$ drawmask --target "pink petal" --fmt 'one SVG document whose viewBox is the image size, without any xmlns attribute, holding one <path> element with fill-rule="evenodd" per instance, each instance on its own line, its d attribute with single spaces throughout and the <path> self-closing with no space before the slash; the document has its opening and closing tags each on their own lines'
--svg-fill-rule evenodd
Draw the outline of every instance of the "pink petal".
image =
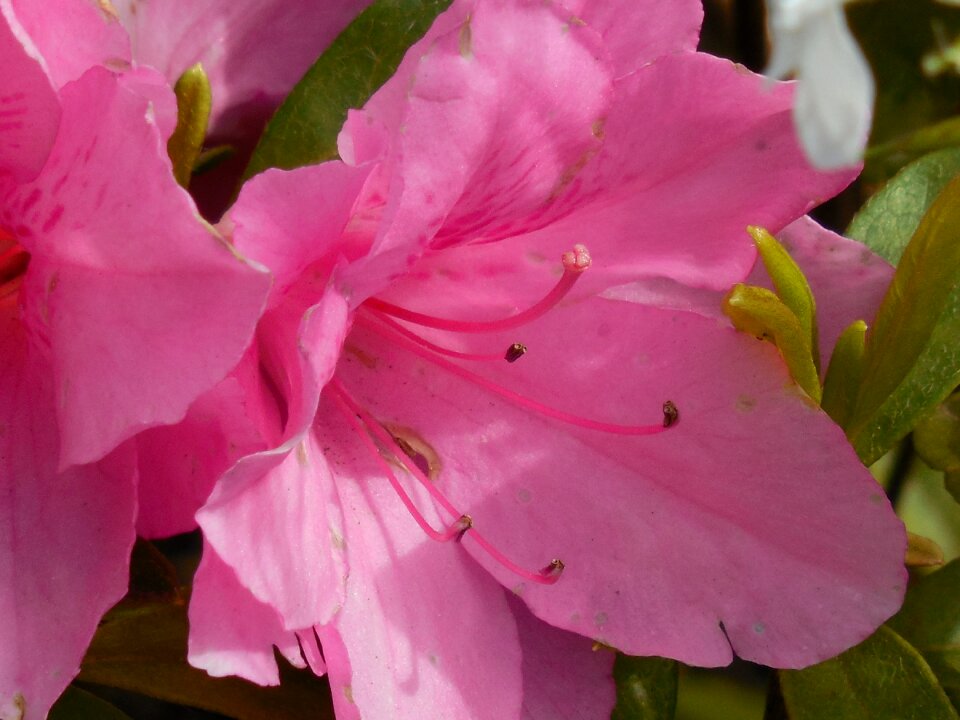
<svg viewBox="0 0 960 720">
<path fill-rule="evenodd" d="M 579 635 L 557 629 L 536 618 L 519 599 L 508 593 L 508 600 L 517 623 L 523 655 L 523 697 L 521 720 L 608 720 L 616 701 L 616 689 L 613 677 L 613 665 L 616 654 L 608 648 L 594 648 L 592 641 Z"/>
<path fill-rule="evenodd" d="M 276 608 L 286 629 L 294 630 L 328 622 L 343 601 L 343 588 L 346 572 L 342 549 L 343 519 L 334 494 L 331 475 L 320 446 L 311 433 L 291 452 L 286 447 L 246 458 L 223 477 L 197 516 L 207 541 L 236 573 L 240 581 L 257 600 Z"/>
<path fill-rule="evenodd" d="M 28 180 L 39 172 L 49 153 L 56 135 L 60 117 L 59 103 L 43 69 L 37 60 L 39 53 L 6 9 L 0 22 L 0 65 L 4 70 L 0 93 L 0 195 L 4 194 L 4 176 L 9 175 L 16 181 Z"/>
<path fill-rule="evenodd" d="M 492 541 L 522 565 L 535 570 L 560 557 L 567 567 L 556 586 L 525 583 L 480 552 L 468 533 L 462 543 L 508 587 L 515 589 L 541 619 L 638 655 L 662 655 L 701 665 L 726 664 L 733 654 L 772 666 L 796 668 L 832 656 L 867 636 L 899 606 L 904 588 L 904 528 L 842 434 L 789 380 L 775 349 L 701 316 L 597 299 L 560 307 L 519 331 L 478 339 L 468 347 L 496 352 L 519 340 L 531 349 L 519 363 L 474 363 L 473 372 L 563 410 L 607 422 L 661 425 L 661 403 L 674 400 L 682 420 L 666 432 L 644 437 L 615 435 L 560 423 L 498 397 L 489 390 L 355 328 L 348 341 L 371 367 L 345 354 L 337 375 L 380 421 L 408 426 L 436 451 L 444 467 L 436 484 Z"/>
<path fill-rule="evenodd" d="M 331 624 L 341 643 L 331 642 L 330 631 L 321 631 L 338 717 L 349 717 L 352 703 L 361 717 L 403 720 L 436 717 L 500 720 L 519 717 L 521 698 L 521 659 L 516 626 L 501 588 L 474 565 L 457 543 L 438 544 L 426 538 L 383 477 L 378 465 L 346 422 L 340 410 L 325 398 L 321 407 L 319 433 L 330 446 L 328 455 L 346 521 L 344 540 L 350 571 L 344 605 Z M 348 661 L 349 677 L 343 668 Z"/>
<path fill-rule="evenodd" d="M 205 545 L 200 565 L 195 575 L 189 610 L 190 629 L 188 659 L 191 665 L 203 669 L 213 677 L 238 676 L 261 685 L 280 685 L 279 673 L 274 654 L 274 646 L 296 667 L 306 667 L 296 633 L 284 629 L 281 617 L 274 608 L 257 600 L 238 580 L 234 572 L 209 545 Z M 310 666 L 321 675 L 324 669 L 312 661 Z"/>
<path fill-rule="evenodd" d="M 122 449 L 99 463 L 57 472 L 58 442 L 50 368 L 38 350 L 28 346 L 27 334 L 8 304 L 0 313 L 0 360 L 4 369 L 0 376 L 0 485 L 3 541 L 0 547 L 0 649 L 0 716 L 19 718 L 18 703 L 27 717 L 45 718 L 47 710 L 79 671 L 80 662 L 103 613 L 126 592 L 128 557 L 134 541 L 135 471 L 132 453 Z"/>
<path fill-rule="evenodd" d="M 841 332 L 853 321 L 861 319 L 871 322 L 892 279 L 894 270 L 890 264 L 859 242 L 840 236 L 820 226 L 809 217 L 802 217 L 784 229 L 778 237 L 807 276 L 816 301 L 822 359 L 822 368 L 826 368 L 830 352 Z M 770 281 L 759 261 L 748 282 L 770 286 Z"/>
<path fill-rule="evenodd" d="M 356 198 L 369 172 L 369 168 L 356 169 L 339 162 L 330 162 L 291 171 L 269 170 L 246 182 L 237 201 L 222 224 L 225 231 L 229 231 L 238 250 L 268 268 L 274 277 L 270 304 L 276 304 L 290 294 L 290 289 L 309 268 L 313 278 L 312 283 L 322 291 L 335 262 L 343 255 L 352 261 L 366 252 L 367 247 L 351 248 L 341 242 L 341 236 L 348 221 Z"/>
<path fill-rule="evenodd" d="M 12 10 L 38 48 L 54 83 L 58 88 L 79 77 L 89 68 L 100 65 L 127 67 L 130 59 L 130 44 L 126 33 L 116 17 L 108 8 L 107 4 L 89 0 L 10 0 Z"/>
<path fill-rule="evenodd" d="M 342 601 L 345 572 L 342 547 L 342 516 L 335 495 L 331 473 L 317 439 L 307 430 L 316 410 L 320 388 L 332 374 L 346 327 L 346 307 L 341 297 L 330 291 L 321 304 L 308 312 L 298 335 L 275 338 L 267 347 L 290 349 L 294 356 L 278 359 L 272 369 L 264 359 L 289 413 L 282 443 L 274 449 L 242 458 L 218 483 L 197 518 L 207 541 L 224 561 L 233 568 L 242 584 L 260 601 L 272 605 L 279 612 L 287 629 L 294 630 L 328 622 Z"/>
<path fill-rule="evenodd" d="M 118 443 L 146 427 L 179 421 L 196 395 L 213 386 L 238 362 L 249 339 L 266 295 L 269 277 L 249 267 L 197 217 L 188 195 L 173 182 L 164 146 L 147 118 L 148 103 L 122 89 L 117 78 L 104 70 L 93 70 L 62 90 L 64 117 L 57 143 L 41 177 L 7 200 L 0 210 L 0 223 L 13 229 L 32 257 L 21 295 L 32 325 L 52 343 L 64 466 L 96 459 Z"/>
<path fill-rule="evenodd" d="M 138 486 L 139 512 L 137 522 L 137 533 L 146 538 L 166 537 L 196 529 L 195 513 L 204 503 L 218 478 L 243 456 L 265 449 L 270 432 L 264 424 L 276 427 L 279 423 L 276 409 L 271 410 L 268 391 L 262 387 L 257 354 L 250 352 L 233 373 L 191 405 L 184 420 L 176 425 L 151 428 L 136 436 L 139 461 Z"/>
<path fill-rule="evenodd" d="M 603 36 L 604 44 L 614 60 L 617 77 L 633 71 L 662 55 L 681 50 L 695 50 L 698 42 L 703 14 L 702 4 L 696 0 L 674 0 L 668 3 L 657 0 L 607 0 L 603 2 L 593 2 L 589 0 L 563 0 L 563 5 L 581 20 Z"/>
<path fill-rule="evenodd" d="M 245 124 L 262 122 L 342 29 L 369 4 L 370 0 L 329 0 L 301 3 L 255 0 L 195 0 L 189 4 L 164 2 L 139 2 L 135 0 L 114 0 L 114 4 L 131 38 L 134 59 L 138 64 L 151 66 L 164 73 L 171 84 L 191 65 L 201 62 L 210 79 L 213 92 L 213 124 L 218 135 L 246 134 Z"/>
</svg>

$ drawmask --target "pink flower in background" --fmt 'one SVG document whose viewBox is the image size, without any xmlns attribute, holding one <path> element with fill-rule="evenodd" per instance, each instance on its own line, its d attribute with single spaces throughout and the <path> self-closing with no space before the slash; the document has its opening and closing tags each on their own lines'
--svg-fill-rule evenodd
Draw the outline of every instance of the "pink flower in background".
<svg viewBox="0 0 960 720">
<path fill-rule="evenodd" d="M 128 554 L 134 539 L 136 460 L 129 438 L 147 427 L 180 421 L 194 398 L 214 385 L 237 363 L 251 334 L 268 286 L 268 276 L 240 260 L 212 228 L 199 220 L 191 199 L 173 182 L 163 140 L 153 119 L 174 101 L 169 92 L 152 91 L 149 100 L 137 92 L 152 85 L 147 74 L 126 78 L 97 67 L 58 88 L 44 69 L 41 55 L 15 14 L 5 6 L 0 23 L 0 119 L 0 364 L 0 490 L 4 542 L 0 546 L 0 610 L 4 619 L 0 640 L 0 717 L 42 717 L 73 677 L 102 613 L 126 592 Z"/>
<path fill-rule="evenodd" d="M 265 684 L 278 682 L 271 647 L 330 676 L 338 717 L 607 717 L 613 703 L 612 654 L 591 650 L 594 639 L 635 654 L 665 655 L 700 665 L 725 665 L 734 655 L 782 668 L 811 664 L 862 640 L 899 606 L 905 584 L 903 527 L 837 427 L 792 384 L 776 352 L 695 309 L 750 273 L 756 255 L 743 228 L 752 222 L 778 231 L 852 177 L 813 172 L 792 137 L 790 90 L 763 91 L 763 81 L 726 62 L 694 53 L 699 3 L 552 4 L 493 1 L 455 2 L 364 109 L 352 115 L 339 140 L 343 163 L 265 174 L 248 183 L 225 223 L 238 249 L 271 269 L 276 279 L 254 343 L 235 375 L 272 448 L 241 459 L 217 484 L 198 516 L 206 544 L 191 603 L 190 661 L 216 675 L 237 674 Z M 567 674 L 539 671 L 563 657 Z M 249 381 L 251 365 L 265 378 Z"/>
</svg>

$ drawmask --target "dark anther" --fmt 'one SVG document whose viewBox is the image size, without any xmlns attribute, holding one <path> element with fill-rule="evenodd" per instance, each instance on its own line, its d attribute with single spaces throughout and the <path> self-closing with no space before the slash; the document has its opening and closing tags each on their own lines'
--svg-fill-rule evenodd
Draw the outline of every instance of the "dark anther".
<svg viewBox="0 0 960 720">
<path fill-rule="evenodd" d="M 457 523 L 460 528 L 456 537 L 456 541 L 460 542 L 467 531 L 473 527 L 473 521 L 471 515 L 465 514 L 458 519 Z"/>
<path fill-rule="evenodd" d="M 669 427 L 675 424 L 679 418 L 679 412 L 676 406 L 673 402 L 668 400 L 662 405 L 663 415 L 663 427 Z"/>
<path fill-rule="evenodd" d="M 505 354 L 505 358 L 507 362 L 512 363 L 514 362 L 524 355 L 527 351 L 527 347 L 520 343 L 513 343 L 507 350 Z"/>
<path fill-rule="evenodd" d="M 554 558 L 556 559 L 551 560 L 550 564 L 541 570 L 541 574 L 545 577 L 553 577 L 558 576 L 563 572 L 565 565 L 562 560 Z"/>
</svg>

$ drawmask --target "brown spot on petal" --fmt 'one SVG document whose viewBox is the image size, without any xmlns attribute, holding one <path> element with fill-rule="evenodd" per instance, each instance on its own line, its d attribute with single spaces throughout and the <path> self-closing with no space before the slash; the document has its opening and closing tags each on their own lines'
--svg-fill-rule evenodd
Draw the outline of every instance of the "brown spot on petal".
<svg viewBox="0 0 960 720">
<path fill-rule="evenodd" d="M 121 20 L 117 11 L 109 0 L 97 0 L 97 4 L 103 16 L 109 21 L 118 21 Z"/>
<path fill-rule="evenodd" d="M 296 450 L 296 455 L 298 463 L 302 466 L 308 466 L 308 458 L 306 448 L 302 442 L 297 445 Z"/>
<path fill-rule="evenodd" d="M 348 343 L 344 346 L 345 352 L 357 358 L 363 365 L 369 369 L 375 369 L 378 364 L 378 359 L 374 357 L 352 344 Z"/>
<path fill-rule="evenodd" d="M 24 697 L 21 692 L 16 692 L 12 698 L 12 702 L 18 714 L 18 715 L 13 716 L 11 720 L 23 720 L 26 714 L 26 702 Z"/>
<path fill-rule="evenodd" d="M 415 431 L 407 427 L 393 424 L 385 423 L 384 427 L 391 435 L 399 448 L 432 480 L 436 481 L 442 469 L 442 464 L 439 456 L 432 446 Z"/>
<path fill-rule="evenodd" d="M 471 22 L 472 18 L 468 16 L 460 28 L 458 39 L 458 51 L 462 57 L 467 58 L 472 56 L 472 35 Z"/>
<path fill-rule="evenodd" d="M 352 685 L 345 685 L 343 688 L 343 693 L 346 698 L 351 704 L 355 704 L 352 691 Z"/>
<path fill-rule="evenodd" d="M 753 411 L 756 406 L 756 399 L 747 395 L 740 395 L 736 401 L 735 406 L 738 411 L 742 413 L 748 413 Z"/>
</svg>

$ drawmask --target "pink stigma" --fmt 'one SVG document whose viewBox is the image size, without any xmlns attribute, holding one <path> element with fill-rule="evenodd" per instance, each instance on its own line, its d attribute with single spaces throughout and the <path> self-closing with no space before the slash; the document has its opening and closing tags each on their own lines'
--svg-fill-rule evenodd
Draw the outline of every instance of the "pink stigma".
<svg viewBox="0 0 960 720">
<path fill-rule="evenodd" d="M 446 542 L 452 539 L 459 541 L 469 532 L 469 537 L 496 562 L 523 579 L 540 584 L 551 585 L 559 580 L 564 564 L 555 558 L 544 570 L 533 571 L 519 565 L 511 560 L 476 529 L 472 516 L 458 511 L 448 498 L 443 495 L 399 446 L 389 432 L 352 399 L 340 382 L 335 378 L 326 386 L 331 389 L 339 408 L 379 464 L 391 485 L 410 514 L 428 537 L 439 542 Z M 379 452 L 373 438 L 383 444 L 404 467 L 455 520 L 443 531 L 437 531 L 427 522 Z"/>
<path fill-rule="evenodd" d="M 376 298 L 371 298 L 365 301 L 364 305 L 401 320 L 426 327 L 448 331 L 466 333 L 478 333 L 495 332 L 519 328 L 542 316 L 560 302 L 568 293 L 585 270 L 589 269 L 591 262 L 590 254 L 585 246 L 578 244 L 574 249 L 563 254 L 562 259 L 564 271 L 559 281 L 542 299 L 532 306 L 512 316 L 492 321 L 470 321 L 441 318 L 413 311 Z"/>
</svg>

